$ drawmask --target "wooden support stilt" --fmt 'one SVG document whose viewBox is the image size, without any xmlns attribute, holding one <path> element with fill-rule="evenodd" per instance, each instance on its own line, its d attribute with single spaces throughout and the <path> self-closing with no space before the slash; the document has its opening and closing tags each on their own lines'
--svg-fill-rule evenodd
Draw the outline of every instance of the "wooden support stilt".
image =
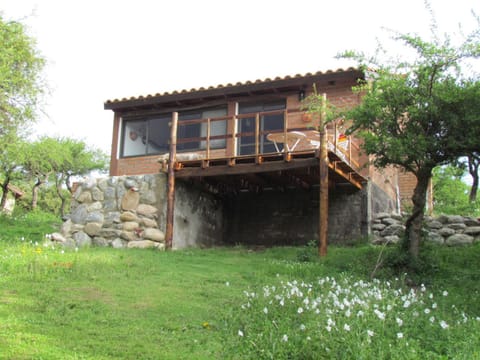
<svg viewBox="0 0 480 360">
<path fill-rule="evenodd" d="M 178 112 L 173 112 L 172 115 L 171 127 L 170 146 L 170 150 L 168 166 L 167 187 L 167 209 L 166 220 L 165 243 L 165 249 L 172 249 L 173 239 L 174 215 L 175 191 L 175 168 L 174 170 L 176 155 L 177 129 L 178 116 Z"/>
<path fill-rule="evenodd" d="M 328 154 L 328 142 L 326 124 L 326 95 L 325 92 L 322 96 L 322 107 L 320 121 L 320 150 L 319 163 L 320 184 L 319 228 L 319 254 L 322 258 L 327 255 L 327 245 L 328 223 L 328 161 L 329 163 Z"/>
</svg>

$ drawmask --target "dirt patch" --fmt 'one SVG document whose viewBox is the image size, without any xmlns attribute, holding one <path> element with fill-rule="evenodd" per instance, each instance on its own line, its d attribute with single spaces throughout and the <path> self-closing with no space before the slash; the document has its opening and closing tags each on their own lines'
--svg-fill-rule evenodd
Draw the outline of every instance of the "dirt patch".
<svg viewBox="0 0 480 360">
<path fill-rule="evenodd" d="M 108 304 L 115 304 L 113 298 L 107 293 L 95 287 L 80 287 L 76 288 L 74 287 L 71 287 L 62 289 L 71 297 L 73 297 L 77 300 L 86 301 L 99 301 Z"/>
</svg>

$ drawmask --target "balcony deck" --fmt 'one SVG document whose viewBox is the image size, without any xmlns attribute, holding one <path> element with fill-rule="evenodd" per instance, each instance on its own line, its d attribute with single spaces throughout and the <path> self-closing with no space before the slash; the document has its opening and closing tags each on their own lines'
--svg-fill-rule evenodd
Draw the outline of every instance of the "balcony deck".
<svg viewBox="0 0 480 360">
<path fill-rule="evenodd" d="M 249 114 L 250 118 L 255 118 L 255 131 L 248 133 L 238 133 L 231 131 L 222 136 L 211 136 L 209 130 L 213 121 L 226 120 L 234 124 L 227 129 L 237 129 L 238 120 L 243 117 L 195 120 L 179 122 L 177 126 L 186 126 L 197 123 L 207 123 L 206 136 L 198 138 L 178 139 L 178 143 L 204 142 L 204 150 L 176 154 L 174 165 L 176 178 L 189 179 L 206 188 L 211 192 L 220 194 L 233 193 L 240 191 L 254 191 L 259 192 L 265 189 L 283 189 L 289 187 L 297 187 L 308 189 L 319 185 L 319 133 L 310 126 L 296 122 L 295 127 L 289 126 L 289 120 L 298 115 L 291 111 L 268 112 L 269 115 L 281 114 L 284 119 L 283 129 L 266 131 L 260 131 L 260 120 L 266 113 Z M 356 140 L 341 134 L 334 122 L 327 127 L 329 167 L 329 186 L 350 185 L 360 190 L 367 181 L 363 174 L 359 146 Z M 238 154 L 238 143 L 247 137 L 256 141 L 252 143 L 253 153 L 244 155 Z M 225 139 L 226 144 L 225 151 L 218 151 L 210 148 L 211 141 Z M 262 145 L 268 144 L 270 150 L 275 144 L 275 151 L 262 152 Z M 163 157 L 163 171 L 167 171 L 167 159 Z M 289 134 L 295 134 L 291 138 Z"/>
</svg>

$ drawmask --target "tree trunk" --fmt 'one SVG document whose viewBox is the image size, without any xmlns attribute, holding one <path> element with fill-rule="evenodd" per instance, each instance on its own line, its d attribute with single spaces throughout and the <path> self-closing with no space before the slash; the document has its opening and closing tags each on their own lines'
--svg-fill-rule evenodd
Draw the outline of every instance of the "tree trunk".
<svg viewBox="0 0 480 360">
<path fill-rule="evenodd" d="M 473 180 L 469 195 L 469 202 L 472 203 L 476 202 L 477 194 L 479 183 L 479 176 L 478 172 L 480 164 L 480 158 L 478 158 L 474 156 L 469 156 L 468 158 L 468 162 L 469 172 L 472 177 Z"/>
<path fill-rule="evenodd" d="M 8 193 L 8 187 L 10 180 L 11 179 L 7 176 L 1 186 L 2 190 L 2 196 L 0 202 L 0 211 L 4 210 L 6 206 L 7 199 Z"/>
<path fill-rule="evenodd" d="M 36 209 L 38 201 L 38 192 L 39 188 L 43 183 L 43 181 L 39 180 L 38 180 L 33 187 L 32 192 L 32 197 L 31 206 L 32 210 Z"/>
<path fill-rule="evenodd" d="M 63 178 L 62 180 L 58 180 L 57 178 L 56 189 L 57 194 L 61 200 L 60 213 L 61 218 L 63 219 L 65 216 L 65 211 L 66 199 L 64 195 L 63 196 L 62 188 Z"/>
<path fill-rule="evenodd" d="M 417 259 L 420 251 L 420 245 L 422 234 L 422 227 L 426 202 L 426 198 L 428 187 L 432 174 L 432 168 L 428 167 L 419 169 L 416 174 L 417 179 L 417 183 L 415 187 L 413 197 L 412 195 L 413 208 L 411 216 L 406 220 L 406 244 L 409 253 L 413 259 Z"/>
</svg>

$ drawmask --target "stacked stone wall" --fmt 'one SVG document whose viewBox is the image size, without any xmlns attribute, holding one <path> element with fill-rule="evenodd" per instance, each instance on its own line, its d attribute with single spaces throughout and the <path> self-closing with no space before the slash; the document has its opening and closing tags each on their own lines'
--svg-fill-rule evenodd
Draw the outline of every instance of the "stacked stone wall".
<svg viewBox="0 0 480 360">
<path fill-rule="evenodd" d="M 423 234 L 426 241 L 448 246 L 467 245 L 480 241 L 480 220 L 469 217 L 465 217 L 457 215 L 442 215 L 437 217 L 433 217 L 427 216 L 424 223 Z M 372 230 L 373 236 L 372 241 L 374 244 L 397 243 L 401 239 L 405 232 L 405 222 L 406 218 L 399 215 L 393 215 L 386 213 L 378 213 L 375 218 L 372 225 Z"/>
<path fill-rule="evenodd" d="M 160 230 L 158 221 L 160 212 L 158 205 L 163 202 L 165 183 L 165 176 L 153 175 L 146 175 L 142 176 L 125 176 L 96 179 L 90 179 L 78 185 L 73 197 L 71 217 L 61 226 L 61 232 L 52 234 L 52 240 L 62 243 L 67 246 L 78 247 L 94 245 L 99 246 L 111 246 L 115 248 L 145 248 L 149 247 L 164 249 L 164 233 Z"/>
</svg>

